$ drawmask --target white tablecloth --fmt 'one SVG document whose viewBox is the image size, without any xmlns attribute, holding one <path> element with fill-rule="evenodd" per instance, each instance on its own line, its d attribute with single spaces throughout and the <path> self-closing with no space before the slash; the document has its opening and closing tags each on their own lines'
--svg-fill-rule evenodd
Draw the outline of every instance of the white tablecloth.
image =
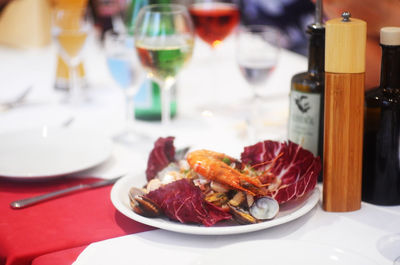
<svg viewBox="0 0 400 265">
<path fill-rule="evenodd" d="M 364 203 L 361 210 L 349 213 L 326 213 L 318 206 L 305 216 L 281 226 L 247 234 L 227 236 L 193 236 L 158 230 L 123 237 L 92 244 L 81 254 L 76 263 L 80 265 L 93 264 L 135 264 L 135 261 L 149 261 L 145 264 L 160 264 L 170 260 L 175 260 L 174 264 L 189 264 L 209 250 L 221 247 L 236 242 L 259 241 L 259 242 L 282 239 L 289 239 L 323 243 L 346 250 L 353 251 L 376 261 L 380 264 L 391 264 L 395 254 L 400 255 L 400 207 L 378 207 Z M 0 133 L 10 131 L 43 126 L 58 126 L 71 117 L 75 117 L 71 127 L 82 128 L 113 137 L 120 132 L 124 125 L 124 102 L 122 94 L 110 79 L 100 45 L 92 39 L 87 48 L 85 59 L 91 102 L 84 106 L 70 106 L 59 103 L 60 95 L 53 90 L 55 70 L 55 48 L 51 46 L 38 50 L 23 51 L 2 47 L 0 51 L 0 102 L 12 99 L 28 86 L 33 85 L 33 91 L 28 97 L 26 104 L 7 112 L 0 113 Z M 211 51 L 204 44 L 197 42 L 194 55 L 191 62 L 179 77 L 178 104 L 179 115 L 173 122 L 173 128 L 169 133 L 176 136 L 176 145 L 209 148 L 237 156 L 246 144 L 251 143 L 243 136 L 251 92 L 243 79 L 235 63 L 233 39 L 229 39 L 216 51 Z M 266 126 L 263 139 L 284 139 L 286 135 L 286 123 L 288 112 L 288 95 L 291 78 L 295 73 L 306 70 L 306 58 L 287 51 L 282 51 L 278 65 L 266 87 L 265 96 L 264 111 L 260 118 Z M 110 178 L 120 173 L 143 171 L 149 150 L 157 137 L 165 135 L 159 123 L 138 122 L 137 128 L 149 135 L 149 139 L 129 142 L 115 141 L 112 159 L 103 164 L 88 172 L 94 176 Z M 284 249 L 281 254 L 289 256 L 290 250 Z M 219 111 L 214 106 L 221 106 L 224 111 Z"/>
<path fill-rule="evenodd" d="M 238 235 L 210 236 L 198 236 L 181 234 L 160 230 L 141 233 L 108 240 L 92 244 L 81 253 L 74 265 L 102 264 L 135 264 L 139 261 L 153 265 L 162 263 L 173 264 L 197 264 L 196 262 L 203 255 L 208 255 L 210 251 L 236 243 L 257 242 L 262 245 L 275 240 L 299 240 L 305 243 L 316 243 L 339 249 L 346 253 L 353 253 L 372 260 L 382 265 L 392 265 L 392 261 L 400 251 L 400 236 L 399 232 L 400 214 L 400 207 L 378 207 L 364 203 L 361 210 L 348 213 L 332 213 L 324 212 L 319 205 L 306 215 L 292 222 L 261 231 Z M 268 248 L 263 252 L 253 255 L 265 255 L 266 265 L 268 260 Z M 282 256 L 290 255 L 291 249 L 281 249 Z M 298 258 L 298 264 L 308 264 L 303 262 L 304 256 Z M 341 259 L 337 264 L 345 264 Z"/>
<path fill-rule="evenodd" d="M 1 47 L 0 52 L 0 102 L 12 99 L 29 86 L 33 86 L 33 90 L 28 96 L 26 104 L 7 112 L 0 113 L 0 133 L 27 128 L 39 128 L 43 126 L 59 126 L 73 116 L 74 120 L 70 127 L 90 130 L 94 133 L 103 133 L 111 137 L 119 134 L 124 127 L 124 99 L 122 93 L 111 78 L 107 69 L 101 45 L 92 38 L 86 47 L 85 60 L 91 103 L 81 106 L 72 106 L 59 103 L 62 95 L 54 90 L 54 83 L 56 60 L 56 48 L 52 46 L 37 50 L 17 50 Z M 199 41 L 196 43 L 194 55 L 190 63 L 182 72 L 178 81 L 178 116 L 173 122 L 172 129 L 167 133 L 176 137 L 176 145 L 209 148 L 235 155 L 240 153 L 244 145 L 252 143 L 245 138 L 246 126 L 245 120 L 249 112 L 251 91 L 243 79 L 235 63 L 234 40 L 229 38 L 218 50 L 213 51 Z M 284 139 L 286 135 L 286 123 L 288 112 L 288 92 L 292 75 L 307 68 L 305 57 L 286 51 L 282 51 L 280 60 L 265 89 L 265 111 L 260 117 L 261 123 L 266 124 L 263 139 Z M 125 153 L 130 152 L 136 158 L 129 161 L 138 161 L 138 156 L 145 160 L 153 143 L 159 136 L 166 136 L 159 123 L 137 121 L 137 130 L 149 136 L 145 141 L 115 142 L 116 153 L 123 152 L 122 161 L 126 157 Z M 126 166 L 132 168 L 142 166 L 142 161 Z M 95 172 L 97 176 L 109 175 L 100 171 Z M 210 116 L 210 109 L 214 115 Z"/>
</svg>

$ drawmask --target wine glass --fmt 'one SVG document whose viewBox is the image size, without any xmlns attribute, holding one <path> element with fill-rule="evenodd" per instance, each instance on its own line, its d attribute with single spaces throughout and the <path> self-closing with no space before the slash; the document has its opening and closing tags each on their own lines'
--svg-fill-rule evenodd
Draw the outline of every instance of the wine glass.
<svg viewBox="0 0 400 265">
<path fill-rule="evenodd" d="M 137 53 L 140 60 L 149 77 L 159 84 L 161 92 L 161 117 L 162 123 L 166 128 L 170 123 L 171 116 L 170 105 L 170 91 L 177 75 L 190 59 L 192 54 L 194 42 L 194 32 L 192 22 L 185 6 L 174 4 L 156 4 L 143 7 L 140 11 L 137 18 L 135 28 L 135 44 Z"/>
<path fill-rule="evenodd" d="M 81 103 L 85 98 L 81 89 L 79 80 L 78 79 L 78 67 L 82 60 L 82 52 L 87 39 L 90 27 L 85 8 L 57 8 L 53 10 L 52 19 L 52 34 L 58 47 L 59 54 L 67 64 L 69 69 L 69 89 L 66 101 L 73 104 Z"/>
<path fill-rule="evenodd" d="M 192 17 L 195 26 L 196 34 L 205 42 L 213 48 L 215 48 L 220 45 L 225 38 L 232 32 L 239 22 L 240 14 L 237 6 L 234 1 L 212 0 L 194 0 L 192 4 L 189 7 L 189 11 Z"/>
<path fill-rule="evenodd" d="M 265 114 L 261 113 L 262 100 L 263 94 L 267 88 L 267 82 L 271 74 L 275 68 L 278 60 L 282 37 L 281 36 L 280 31 L 272 27 L 264 25 L 249 25 L 239 27 L 236 36 L 236 60 L 242 75 L 251 88 L 252 96 L 248 105 L 252 107 L 251 108 L 247 122 L 253 138 L 254 138 L 254 129 L 260 124 L 257 124 L 259 117 L 265 117 Z"/>
<path fill-rule="evenodd" d="M 143 70 L 137 57 L 134 47 L 134 38 L 124 31 L 108 30 L 104 36 L 104 47 L 108 68 L 111 75 L 114 80 L 123 92 L 125 98 L 125 102 L 126 132 L 133 132 L 135 120 L 134 111 L 134 97 L 139 89 L 139 83 L 142 79 L 143 75 Z"/>
</svg>

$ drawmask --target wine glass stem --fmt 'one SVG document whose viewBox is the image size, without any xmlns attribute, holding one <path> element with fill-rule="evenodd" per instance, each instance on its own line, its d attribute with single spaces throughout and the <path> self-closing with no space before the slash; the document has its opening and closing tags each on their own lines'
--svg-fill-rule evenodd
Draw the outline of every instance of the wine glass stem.
<svg viewBox="0 0 400 265">
<path fill-rule="evenodd" d="M 255 93 L 254 88 L 252 88 L 253 90 L 252 100 L 249 114 L 248 123 L 248 130 L 249 138 L 250 142 L 254 142 L 257 141 L 257 125 L 258 127 L 257 120 L 258 120 L 260 115 L 261 115 L 260 111 L 261 103 L 260 96 L 256 91 Z"/>
<path fill-rule="evenodd" d="M 126 114 L 125 112 L 126 120 L 126 127 L 130 128 L 135 126 L 135 111 L 134 96 L 128 93 L 124 92 L 125 94 L 125 99 L 126 103 L 125 108 Z"/>
<path fill-rule="evenodd" d="M 171 109 L 170 105 L 171 97 L 171 88 L 173 84 L 173 81 L 167 79 L 166 81 L 161 83 L 160 87 L 161 97 L 161 108 L 162 106 L 161 113 L 161 121 L 163 126 L 167 126 L 170 124 L 171 118 Z"/>
<path fill-rule="evenodd" d="M 79 99 L 79 92 L 78 75 L 77 70 L 78 66 L 76 65 L 72 65 L 72 63 L 69 67 L 70 76 L 69 81 L 69 101 L 72 103 L 77 103 Z"/>
</svg>

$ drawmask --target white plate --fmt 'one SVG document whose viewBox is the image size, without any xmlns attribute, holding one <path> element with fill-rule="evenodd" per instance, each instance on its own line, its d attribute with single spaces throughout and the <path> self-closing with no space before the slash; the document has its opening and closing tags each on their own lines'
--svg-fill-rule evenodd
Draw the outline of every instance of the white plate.
<svg viewBox="0 0 400 265">
<path fill-rule="evenodd" d="M 53 128 L 44 127 L 41 129 L 33 129 L 11 132 L 0 134 L 0 176 L 16 178 L 39 178 L 60 176 L 73 173 L 96 166 L 104 161 L 111 155 L 112 147 L 111 141 L 107 138 L 97 133 L 67 128 Z"/>
<path fill-rule="evenodd" d="M 293 265 L 296 264 L 319 265 L 379 265 L 375 261 L 356 253 L 327 245 L 314 243 L 306 241 L 282 240 L 265 240 L 261 241 L 254 241 L 238 243 L 207 252 L 207 255 L 202 256 L 192 265 L 227 264 L 232 265 L 255 264 Z"/>
<path fill-rule="evenodd" d="M 307 197 L 282 206 L 277 217 L 272 220 L 255 224 L 243 225 L 238 225 L 231 223 L 221 222 L 211 227 L 205 227 L 201 225 L 191 224 L 182 224 L 178 222 L 172 221 L 166 218 L 150 218 L 144 217 L 133 212 L 130 207 L 128 194 L 130 187 L 142 187 L 145 180 L 144 174 L 134 177 L 129 175 L 121 179 L 115 183 L 111 191 L 111 200 L 116 209 L 126 216 L 134 220 L 144 224 L 163 229 L 182 233 L 204 235 L 220 235 L 245 233 L 264 229 L 286 223 L 300 217 L 308 212 L 316 205 L 319 200 L 320 194 L 318 188 L 314 189 Z"/>
</svg>

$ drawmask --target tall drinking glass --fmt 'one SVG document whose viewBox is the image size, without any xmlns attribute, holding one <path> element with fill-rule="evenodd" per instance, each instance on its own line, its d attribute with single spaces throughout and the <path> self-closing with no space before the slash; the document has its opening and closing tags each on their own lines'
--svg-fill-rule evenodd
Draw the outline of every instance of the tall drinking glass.
<svg viewBox="0 0 400 265">
<path fill-rule="evenodd" d="M 110 30 L 104 34 L 104 47 L 108 68 L 111 75 L 114 80 L 123 93 L 125 100 L 126 127 L 125 129 L 127 133 L 135 131 L 134 124 L 135 120 L 134 111 L 134 97 L 138 91 L 140 82 L 143 76 L 142 72 L 143 72 L 142 68 L 136 54 L 134 47 L 134 39 L 127 32 Z"/>
<path fill-rule="evenodd" d="M 225 0 L 194 0 L 192 4 L 190 5 L 189 10 L 194 22 L 196 33 L 201 39 L 213 48 L 215 48 L 220 45 L 225 38 L 232 33 L 239 22 L 240 16 L 238 8 L 234 1 Z"/>
<path fill-rule="evenodd" d="M 135 28 L 135 44 L 137 53 L 140 60 L 149 77 L 159 84 L 161 89 L 162 123 L 165 127 L 170 124 L 171 115 L 170 106 L 170 91 L 176 77 L 180 71 L 190 59 L 192 54 L 194 42 L 194 29 L 188 12 L 185 6 L 173 4 L 157 4 L 143 7 L 140 11 L 137 18 Z"/>
<path fill-rule="evenodd" d="M 85 8 L 56 9 L 53 10 L 52 21 L 52 33 L 59 50 L 60 55 L 68 65 L 70 75 L 69 82 L 69 92 L 66 100 L 70 103 L 75 104 L 82 102 L 85 98 L 82 92 L 78 78 L 78 67 L 82 60 L 82 51 L 87 39 L 90 26 L 87 17 Z"/>
</svg>

